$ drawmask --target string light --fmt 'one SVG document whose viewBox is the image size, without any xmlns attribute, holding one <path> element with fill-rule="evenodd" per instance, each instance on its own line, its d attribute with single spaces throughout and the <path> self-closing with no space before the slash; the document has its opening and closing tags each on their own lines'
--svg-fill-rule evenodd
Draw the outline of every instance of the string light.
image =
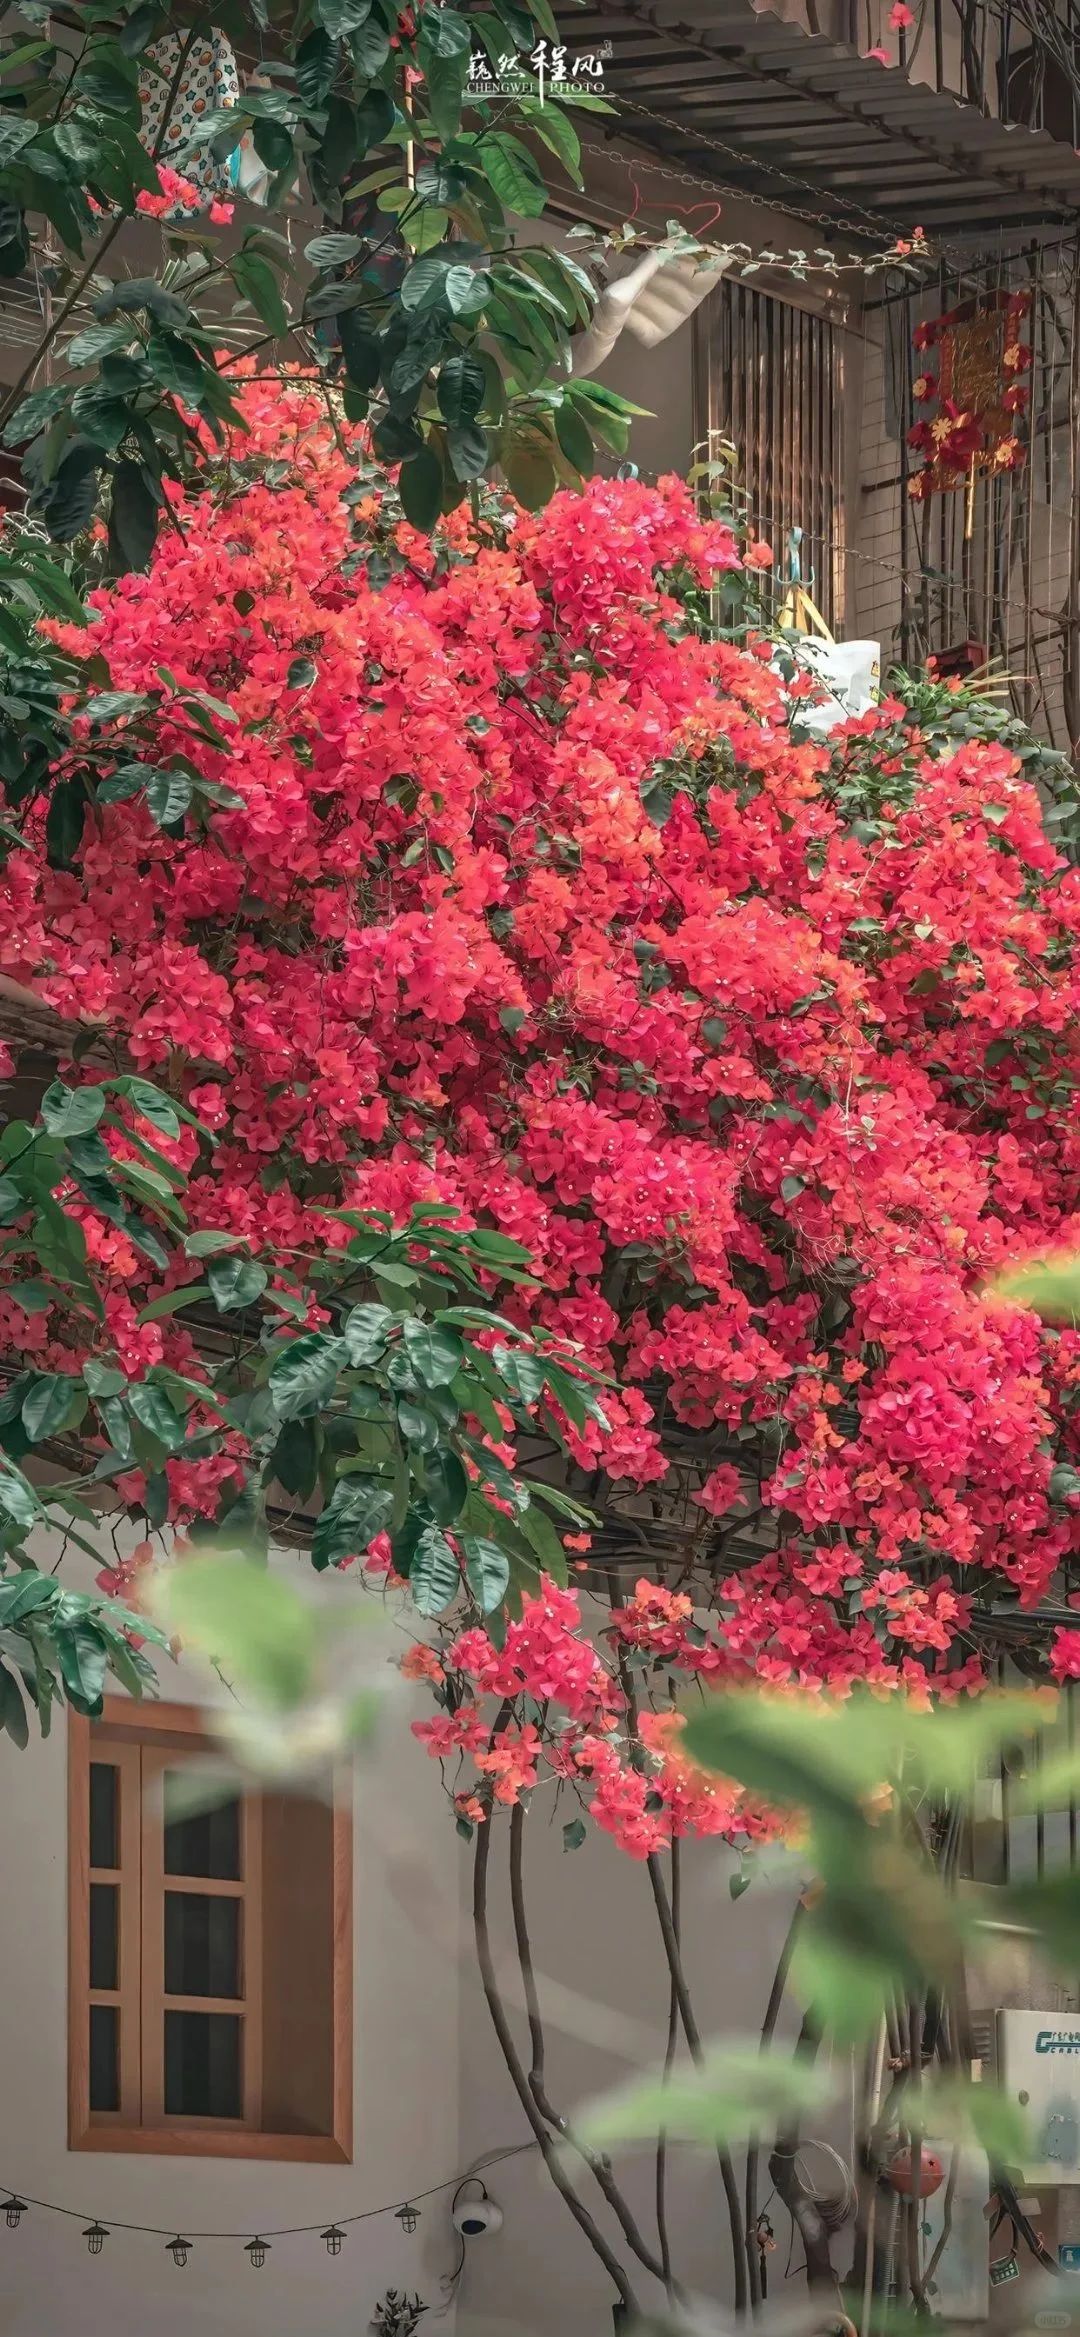
<svg viewBox="0 0 1080 2337">
<path fill-rule="evenodd" d="M 321 2237 L 331 2255 L 338 2254 L 351 2226 L 393 2214 L 408 2234 L 414 2233 L 422 2211 L 415 2203 L 455 2193 L 482 2166 L 486 2168 L 537 2148 L 535 2142 L 521 2142 L 492 2151 L 473 2163 L 467 2175 L 453 2175 L 399 2203 L 389 2202 L 342 2217 L 339 2223 L 273 2227 L 245 2240 L 244 2230 L 204 2229 L 170 2234 L 169 2227 L 152 2226 L 116 2218 L 108 2228 L 96 2219 L 82 2230 L 91 2254 L 101 2254 L 105 2239 L 127 2231 L 160 2239 L 178 2267 L 183 2268 L 196 2242 L 243 2242 L 253 2266 L 261 2269 L 273 2240 L 314 2235 Z M 85 2212 L 59 2203 L 10 2191 L 0 2202 L 8 2228 L 17 2229 L 23 2215 L 35 2209 L 79 2222 Z"/>
</svg>

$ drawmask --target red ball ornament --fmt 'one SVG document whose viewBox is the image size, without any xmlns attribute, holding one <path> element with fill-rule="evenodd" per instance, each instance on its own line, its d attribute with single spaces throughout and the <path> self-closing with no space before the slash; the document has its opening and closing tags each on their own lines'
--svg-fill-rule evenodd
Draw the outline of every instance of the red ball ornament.
<svg viewBox="0 0 1080 2337">
<path fill-rule="evenodd" d="M 888 2163 L 887 2176 L 893 2188 L 903 2196 L 912 2196 L 916 2191 L 914 2151 L 911 2147 L 899 2150 Z M 919 2157 L 917 2195 L 926 2199 L 939 2189 L 944 2179 L 944 2169 L 941 2159 L 934 2153 L 923 2148 Z"/>
</svg>

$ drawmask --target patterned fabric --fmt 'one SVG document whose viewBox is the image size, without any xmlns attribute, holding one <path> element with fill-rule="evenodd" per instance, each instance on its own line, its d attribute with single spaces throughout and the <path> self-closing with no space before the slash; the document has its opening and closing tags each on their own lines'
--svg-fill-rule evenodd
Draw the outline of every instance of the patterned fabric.
<svg viewBox="0 0 1080 2337">
<path fill-rule="evenodd" d="M 198 189 L 203 210 L 215 199 L 228 195 L 233 181 L 229 163 L 216 161 L 207 151 L 182 152 L 187 141 L 205 116 L 218 109 L 238 106 L 240 94 L 239 76 L 233 50 L 223 34 L 215 30 L 210 37 L 194 41 L 172 106 L 159 160 L 179 170 Z M 148 49 L 147 56 L 157 71 L 143 70 L 139 90 L 142 113 L 141 141 L 150 150 L 154 148 L 181 52 L 178 35 L 167 35 Z M 180 218 L 185 214 L 179 208 L 166 216 Z"/>
</svg>

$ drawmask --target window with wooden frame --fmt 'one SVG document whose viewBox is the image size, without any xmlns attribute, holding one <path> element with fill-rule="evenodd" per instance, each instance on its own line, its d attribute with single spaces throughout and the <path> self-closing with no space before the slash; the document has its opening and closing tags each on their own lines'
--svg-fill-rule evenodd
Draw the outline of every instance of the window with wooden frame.
<svg viewBox="0 0 1080 2337">
<path fill-rule="evenodd" d="M 351 2158 L 352 1854 L 349 1806 L 273 1793 L 245 1793 L 194 1811 L 184 1772 L 209 1749 L 200 1712 L 177 1704 L 142 1705 L 110 1697 L 99 1721 L 69 1715 L 69 2143 L 72 2148 L 343 2162 Z"/>
</svg>

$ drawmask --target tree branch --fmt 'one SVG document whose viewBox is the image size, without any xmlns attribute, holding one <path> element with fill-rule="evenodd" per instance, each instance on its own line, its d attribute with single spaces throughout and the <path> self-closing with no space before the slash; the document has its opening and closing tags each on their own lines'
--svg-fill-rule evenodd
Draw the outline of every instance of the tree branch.
<svg viewBox="0 0 1080 2337">
<path fill-rule="evenodd" d="M 658 1853 L 653 1852 L 646 1862 L 679 2015 L 688 2048 L 696 2066 L 701 2067 L 704 2058 L 700 2036 L 683 1968 L 680 1944 L 673 1924 L 671 1908 Z M 735 2307 L 736 2313 L 745 2314 L 749 2302 L 748 2263 L 740 2202 L 732 2157 L 726 2146 L 717 2144 L 717 2153 L 728 2209 L 733 2252 Z"/>
<path fill-rule="evenodd" d="M 492 1820 L 488 1819 L 477 1827 L 474 1863 L 473 1920 L 478 1963 L 488 2008 L 505 2064 L 553 2182 L 608 2274 L 627 2313 L 637 2313 L 637 2304 L 626 2273 L 594 2218 L 579 2197 L 564 2168 L 550 2132 L 535 2103 L 512 2034 L 498 1984 L 491 1949 L 487 1907 L 487 1888 Z"/>
<path fill-rule="evenodd" d="M 798 2230 L 804 2247 L 808 2285 L 812 2288 L 828 2288 L 834 2296 L 838 2310 L 842 2310 L 841 2288 L 831 2257 L 831 2236 L 817 2205 L 799 2178 L 796 2162 L 800 2139 L 798 2124 L 793 2121 L 779 2132 L 769 2160 L 769 2169 L 776 2191 Z M 820 2043 L 820 2036 L 810 2015 L 805 2014 L 796 2048 L 796 2057 L 810 2060 L 815 2059 Z"/>
<path fill-rule="evenodd" d="M 661 2129 L 657 2138 L 655 2168 L 655 2193 L 657 2229 L 666 2285 L 671 2293 L 671 2253 L 667 2217 L 666 2179 L 667 2173 L 667 2141 L 665 2129 Z M 677 1837 L 673 1837 L 671 1845 L 671 1887 L 670 1894 L 672 1925 L 676 1940 L 680 1940 L 681 1898 L 681 1875 L 680 1844 Z M 674 1980 L 672 1976 L 669 1981 L 669 2019 L 663 2070 L 666 2083 L 673 2066 L 677 2045 L 679 2026 L 679 2006 Z"/>
<path fill-rule="evenodd" d="M 760 2139 L 756 2133 L 750 2136 L 747 2148 L 745 2182 L 745 2224 L 748 2253 L 748 2267 L 752 2303 L 761 2302 L 761 2280 L 757 2245 L 758 2207 L 758 2180 L 760 2161 Z M 774 2036 L 782 2005 L 804 1905 L 800 1898 L 793 1913 L 774 1976 L 762 2026 L 759 2050 L 763 2053 L 768 2049 Z"/>
<path fill-rule="evenodd" d="M 519 1801 L 512 1809 L 510 1825 L 510 1882 L 515 1937 L 530 2031 L 531 2067 L 526 2080 L 536 2108 L 556 2133 L 572 2145 L 595 2178 L 639 2261 L 652 2275 L 670 2285 L 670 2275 L 658 2253 L 649 2246 L 607 2163 L 576 2138 L 567 2120 L 553 2107 L 545 2083 L 545 2037 L 532 1957 L 524 1893 L 523 1850 L 525 1810 Z"/>
</svg>

